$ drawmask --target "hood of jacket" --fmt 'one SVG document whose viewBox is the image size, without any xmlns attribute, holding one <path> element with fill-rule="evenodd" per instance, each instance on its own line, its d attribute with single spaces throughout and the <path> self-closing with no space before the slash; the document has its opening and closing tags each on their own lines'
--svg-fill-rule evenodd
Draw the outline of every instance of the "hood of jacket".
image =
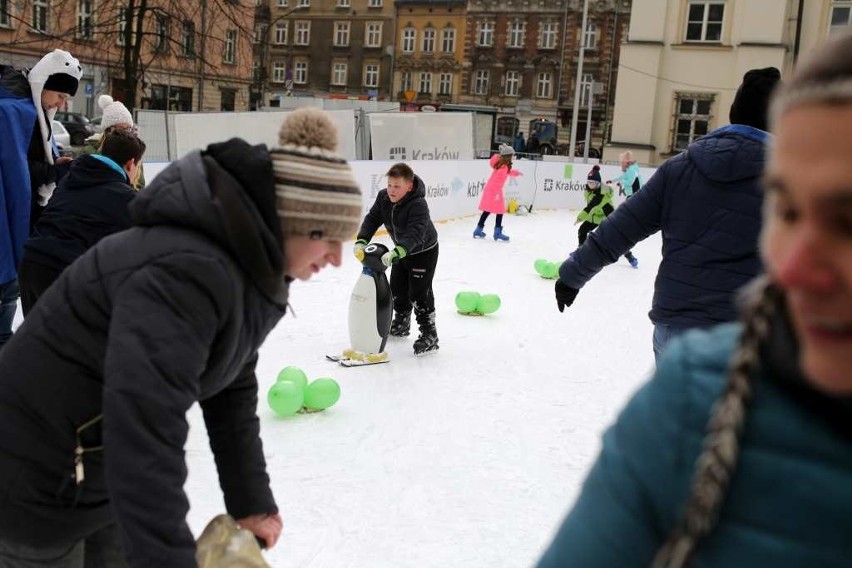
<svg viewBox="0 0 852 568">
<path fill-rule="evenodd" d="M 83 155 L 72 161 L 69 173 L 73 172 L 74 175 L 67 175 L 63 178 L 62 190 L 76 191 L 85 190 L 93 186 L 111 182 L 123 182 L 130 187 L 130 185 L 126 175 L 119 172 L 105 163 L 91 155 Z"/>
<path fill-rule="evenodd" d="M 288 282 L 284 272 L 284 258 L 277 218 L 274 212 L 274 189 L 271 160 L 265 145 L 252 146 L 243 140 L 235 138 L 223 143 L 211 145 L 204 152 L 196 151 L 173 163 L 157 176 L 153 182 L 130 203 L 130 213 L 135 225 L 148 227 L 160 225 L 179 226 L 202 234 L 226 250 L 243 269 L 264 295 L 274 302 L 283 306 L 287 303 Z"/>
<path fill-rule="evenodd" d="M 412 190 L 401 199 L 398 203 L 399 204 L 414 200 L 418 198 L 426 198 L 426 190 L 425 185 L 421 178 L 415 174 L 413 180 L 413 185 Z"/>
<path fill-rule="evenodd" d="M 691 144 L 686 151 L 686 156 L 705 177 L 715 182 L 730 183 L 761 177 L 767 158 L 767 152 L 770 135 L 763 131 L 746 125 L 730 125 L 715 130 Z"/>
</svg>

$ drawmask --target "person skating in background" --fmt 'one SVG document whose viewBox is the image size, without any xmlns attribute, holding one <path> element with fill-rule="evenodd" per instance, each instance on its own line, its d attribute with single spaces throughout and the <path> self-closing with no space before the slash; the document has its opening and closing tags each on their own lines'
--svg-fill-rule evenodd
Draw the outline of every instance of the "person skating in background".
<svg viewBox="0 0 852 568">
<path fill-rule="evenodd" d="M 329 265 L 340 266 L 343 239 L 350 240 L 361 220 L 362 198 L 349 164 L 335 153 L 337 131 L 327 114 L 312 108 L 287 113 L 277 147 L 271 150 L 236 138 L 195 151 L 173 163 L 129 203 L 134 227 L 103 239 L 74 262 L 44 294 L 0 355 L 0 567 L 43 565 L 82 568 L 104 553 L 106 566 L 177 568 L 196 565 L 196 545 L 186 520 L 190 505 L 184 492 L 187 475 L 184 450 L 188 432 L 187 410 L 199 403 L 210 440 L 227 513 L 271 547 L 281 535 L 282 520 L 270 487 L 257 418 L 258 385 L 255 374 L 259 346 L 286 313 L 291 280 L 306 280 Z"/>
<path fill-rule="evenodd" d="M 656 279 L 650 318 L 654 324 L 653 349 L 657 359 L 670 338 L 690 328 L 705 327 L 736 319 L 734 293 L 762 270 L 757 241 L 760 229 L 763 194 L 761 180 L 769 137 L 767 131 L 767 107 L 770 94 L 781 78 L 776 68 L 748 70 L 735 96 L 729 115 L 731 124 L 717 129 L 691 143 L 687 150 L 663 163 L 641 190 L 621 204 L 560 267 L 555 293 L 559 311 L 572 304 L 580 288 L 602 269 L 651 234 L 662 230 L 662 259 Z"/>
<path fill-rule="evenodd" d="M 640 190 L 643 185 L 639 173 L 639 167 L 633 156 L 632 152 L 629 150 L 619 154 L 620 165 L 622 172 L 619 177 L 607 181 L 607 185 L 615 183 L 619 186 L 619 196 L 625 196 L 629 198 Z"/>
<path fill-rule="evenodd" d="M 421 333 L 413 345 L 416 356 L 439 349 L 435 318 L 435 302 L 432 284 L 437 264 L 439 252 L 437 231 L 431 219 L 423 182 L 406 163 L 399 163 L 392 166 L 387 173 L 388 181 L 387 188 L 379 192 L 373 204 L 363 220 L 354 246 L 356 251 L 365 247 L 380 226 L 384 225 L 395 247 L 381 258 L 386 266 L 392 265 L 390 283 L 393 300 L 394 317 L 391 325 L 390 334 L 397 337 L 409 336 L 412 306 Z"/>
<path fill-rule="evenodd" d="M 128 204 L 136 194 L 130 183 L 136 177 L 145 149 L 144 143 L 128 129 L 118 128 L 104 133 L 99 153 L 81 156 L 73 161 L 69 173 L 62 178 L 45 210 L 33 229 L 31 238 L 25 243 L 24 252 L 19 269 L 19 280 L 23 313 L 27 315 L 40 297 L 59 276 L 66 267 L 105 236 L 130 228 L 132 224 Z"/>
<path fill-rule="evenodd" d="M 591 231 L 595 229 L 614 211 L 613 200 L 613 188 L 609 185 L 602 185 L 599 165 L 594 165 L 587 177 L 586 187 L 584 191 L 584 197 L 587 203 L 585 208 L 578 214 L 576 223 L 582 223 L 578 230 L 578 244 L 582 245 Z M 638 261 L 629 250 L 624 256 L 633 268 L 638 268 Z"/>
<path fill-rule="evenodd" d="M 80 154 L 92 154 L 99 153 L 102 137 L 115 128 L 124 128 L 130 130 L 138 136 L 132 114 L 122 102 L 113 100 L 109 95 L 100 95 L 97 100 L 102 113 L 101 126 L 102 132 L 96 133 L 86 139 Z M 134 189 L 139 190 L 145 188 L 145 182 L 143 166 L 140 161 L 137 171 L 137 178 L 131 182 Z"/>
<path fill-rule="evenodd" d="M 504 193 L 504 186 L 508 178 L 522 175 L 519 171 L 511 169 L 515 150 L 510 146 L 501 143 L 499 147 L 499 153 L 492 156 L 489 163 L 493 170 L 485 185 L 479 206 L 482 213 L 473 234 L 474 238 L 485 238 L 484 226 L 489 214 L 495 213 L 495 226 L 493 236 L 494 240 L 509 241 L 509 236 L 503 233 L 502 221 L 506 208 Z"/>
<path fill-rule="evenodd" d="M 767 195 L 760 249 L 768 272 L 746 293 L 743 321 L 690 332 L 674 340 L 659 363 L 655 376 L 634 396 L 604 437 L 602 452 L 587 477 L 577 501 L 540 563 L 539 568 L 584 567 L 636 567 L 681 568 L 687 566 L 742 567 L 750 566 L 842 568 L 852 560 L 852 439 L 849 420 L 852 398 L 852 235 L 849 231 L 852 169 L 852 34 L 827 42 L 801 63 L 773 103 L 773 141 L 765 179 Z"/>
<path fill-rule="evenodd" d="M 30 70 L 17 70 L 10 66 L 0 65 L 0 150 L 0 350 L 10 338 L 19 295 L 17 271 L 23 252 L 24 243 L 29 236 L 31 228 L 53 191 L 56 174 L 54 165 L 71 159 L 56 157 L 51 122 L 57 110 L 65 105 L 68 98 L 76 93 L 82 71 L 78 61 L 65 51 L 55 50 L 46 55 Z"/>
</svg>

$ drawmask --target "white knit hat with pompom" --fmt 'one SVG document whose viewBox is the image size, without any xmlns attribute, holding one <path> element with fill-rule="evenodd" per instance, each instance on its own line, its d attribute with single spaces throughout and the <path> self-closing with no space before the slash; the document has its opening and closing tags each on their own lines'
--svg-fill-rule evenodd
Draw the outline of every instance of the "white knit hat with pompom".
<svg viewBox="0 0 852 568">
<path fill-rule="evenodd" d="M 119 101 L 114 101 L 111 96 L 105 94 L 98 97 L 98 105 L 102 110 L 103 116 L 101 124 L 104 130 L 110 127 L 118 124 L 127 125 L 132 127 L 134 124 L 131 113 L 123 103 Z"/>
<path fill-rule="evenodd" d="M 350 240 L 359 228 L 362 216 L 362 201 L 360 189 L 346 160 L 336 154 L 338 131 L 326 112 L 310 107 L 289 112 L 283 123 L 279 133 L 279 146 L 271 150 L 278 216 L 281 222 L 282 234 L 304 236 L 316 239 L 337 240 Z"/>
</svg>

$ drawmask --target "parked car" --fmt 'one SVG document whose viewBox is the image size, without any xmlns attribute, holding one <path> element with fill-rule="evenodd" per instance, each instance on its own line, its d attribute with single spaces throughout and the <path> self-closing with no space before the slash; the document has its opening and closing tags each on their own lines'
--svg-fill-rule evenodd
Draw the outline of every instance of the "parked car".
<svg viewBox="0 0 852 568">
<path fill-rule="evenodd" d="M 61 154 L 71 151 L 71 138 L 70 134 L 63 124 L 57 120 L 53 119 L 51 127 L 53 133 L 53 137 Z"/>
<path fill-rule="evenodd" d="M 63 111 L 58 111 L 54 118 L 63 124 L 63 125 L 69 133 L 71 138 L 71 144 L 75 146 L 80 146 L 84 144 L 85 139 L 95 133 L 95 129 L 91 126 L 90 121 L 87 117 L 79 113 Z"/>
<path fill-rule="evenodd" d="M 90 120 L 90 124 L 96 133 L 100 133 L 103 131 L 102 122 L 103 116 L 101 115 Z"/>
</svg>

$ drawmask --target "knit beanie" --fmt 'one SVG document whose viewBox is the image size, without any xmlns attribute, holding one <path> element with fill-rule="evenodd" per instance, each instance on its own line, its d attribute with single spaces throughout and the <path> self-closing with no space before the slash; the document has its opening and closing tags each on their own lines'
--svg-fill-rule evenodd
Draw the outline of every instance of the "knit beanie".
<svg viewBox="0 0 852 568">
<path fill-rule="evenodd" d="M 289 112 L 279 132 L 279 146 L 269 151 L 272 161 L 278 214 L 283 236 L 306 236 L 313 239 L 342 240 L 351 239 L 359 228 L 363 213 L 360 189 L 346 160 L 335 153 L 337 146 L 337 130 L 328 115 L 317 108 L 310 107 Z"/>
<path fill-rule="evenodd" d="M 601 185 L 602 181 L 600 173 L 600 168 L 598 165 L 594 165 L 587 177 L 587 181 L 594 181 Z"/>
<path fill-rule="evenodd" d="M 98 99 L 98 105 L 102 110 L 102 119 L 101 123 L 103 130 L 118 124 L 123 124 L 133 126 L 134 124 L 131 113 L 123 103 L 119 101 L 114 101 L 112 97 L 108 95 L 101 95 Z"/>
<path fill-rule="evenodd" d="M 499 144 L 499 156 L 512 156 L 516 153 L 512 146 L 505 144 Z"/>
<path fill-rule="evenodd" d="M 729 119 L 732 124 L 739 124 L 746 125 L 766 131 L 768 127 L 768 110 L 770 97 L 774 89 L 780 80 L 780 73 L 778 69 L 773 67 L 758 69 L 753 69 L 745 73 L 742 83 L 739 87 L 729 113 Z"/>
</svg>

